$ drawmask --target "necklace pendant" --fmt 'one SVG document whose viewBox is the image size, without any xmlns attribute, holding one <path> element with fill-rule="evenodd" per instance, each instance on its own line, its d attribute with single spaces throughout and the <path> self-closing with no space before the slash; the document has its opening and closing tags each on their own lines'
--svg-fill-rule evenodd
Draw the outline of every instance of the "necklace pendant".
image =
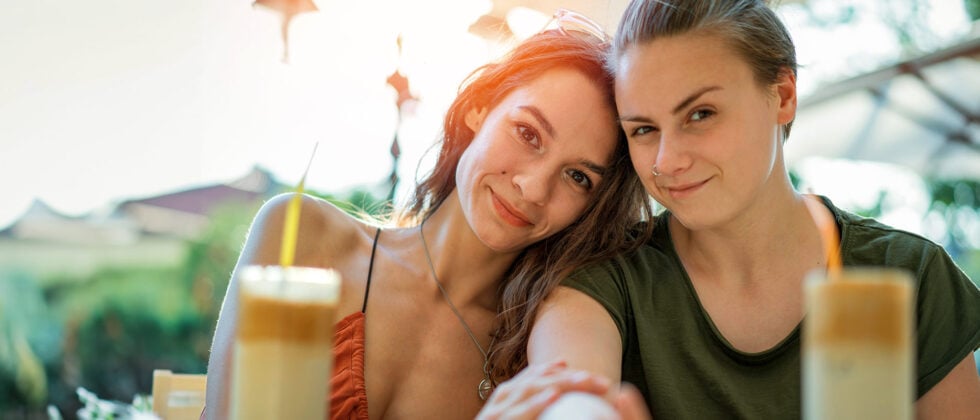
<svg viewBox="0 0 980 420">
<path fill-rule="evenodd" d="M 493 387 L 489 378 L 485 377 L 480 383 L 478 389 L 478 395 L 482 401 L 486 401 L 489 396 L 493 391 Z"/>
</svg>

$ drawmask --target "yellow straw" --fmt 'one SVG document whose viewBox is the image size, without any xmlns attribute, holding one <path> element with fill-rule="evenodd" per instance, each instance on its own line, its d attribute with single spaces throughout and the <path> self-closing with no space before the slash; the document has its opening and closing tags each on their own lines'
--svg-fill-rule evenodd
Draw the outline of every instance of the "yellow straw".
<svg viewBox="0 0 980 420">
<path fill-rule="evenodd" d="M 839 249 L 839 240 L 835 222 L 832 217 L 828 216 L 822 203 L 820 203 L 818 198 L 810 199 L 805 197 L 804 199 L 810 214 L 820 233 L 827 262 L 828 278 L 833 279 L 837 278 L 841 269 L 841 261 Z"/>
<path fill-rule="evenodd" d="M 283 230 L 282 243 L 280 255 L 280 266 L 284 267 L 288 267 L 292 265 L 294 261 L 298 231 L 299 219 L 301 207 L 301 198 L 304 190 L 305 180 L 314 157 L 319 143 L 316 143 L 307 166 L 292 198 L 289 203 L 287 208 Z"/>
</svg>

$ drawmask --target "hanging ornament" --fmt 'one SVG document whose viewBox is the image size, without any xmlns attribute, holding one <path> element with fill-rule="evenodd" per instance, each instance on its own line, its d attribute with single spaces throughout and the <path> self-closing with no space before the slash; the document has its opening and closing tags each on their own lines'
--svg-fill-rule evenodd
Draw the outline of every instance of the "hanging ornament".
<svg viewBox="0 0 980 420">
<path fill-rule="evenodd" d="M 395 89 L 397 94 L 396 101 L 396 105 L 398 109 L 398 119 L 396 125 L 394 138 L 390 150 L 391 155 L 393 159 L 392 170 L 389 176 L 389 181 L 390 187 L 388 197 L 388 201 L 393 201 L 395 192 L 399 179 L 397 172 L 398 163 L 401 151 L 398 139 L 398 133 L 400 130 L 403 113 L 412 109 L 405 104 L 413 104 L 419 99 L 411 93 L 409 79 L 397 69 L 388 77 L 386 81 L 388 85 Z M 401 61 L 402 45 L 402 39 L 400 34 L 396 40 L 398 48 L 399 62 Z"/>
<path fill-rule="evenodd" d="M 282 14 L 281 35 L 283 42 L 283 62 L 288 64 L 289 48 L 288 37 L 289 25 L 293 17 L 301 13 L 318 11 L 317 7 L 312 0 L 255 0 L 252 7 L 261 6 Z"/>
</svg>

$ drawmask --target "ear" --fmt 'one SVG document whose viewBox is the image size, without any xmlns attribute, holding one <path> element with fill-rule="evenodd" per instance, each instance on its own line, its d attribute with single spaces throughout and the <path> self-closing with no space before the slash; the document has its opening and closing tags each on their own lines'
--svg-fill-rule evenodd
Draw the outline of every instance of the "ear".
<svg viewBox="0 0 980 420">
<path fill-rule="evenodd" d="M 784 125 L 793 121 L 796 115 L 797 101 L 796 76 L 790 69 L 784 69 L 776 81 L 773 86 L 779 102 L 778 107 L 777 120 L 779 125 Z"/>
<path fill-rule="evenodd" d="M 478 110 L 475 108 L 471 108 L 464 117 L 464 121 L 467 127 L 471 129 L 474 133 L 478 132 L 487 114 L 487 108 L 483 107 Z"/>
</svg>

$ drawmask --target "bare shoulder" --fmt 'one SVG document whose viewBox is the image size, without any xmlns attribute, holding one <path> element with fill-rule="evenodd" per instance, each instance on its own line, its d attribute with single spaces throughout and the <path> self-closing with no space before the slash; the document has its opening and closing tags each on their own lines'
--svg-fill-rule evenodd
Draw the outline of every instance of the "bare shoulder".
<svg viewBox="0 0 980 420">
<path fill-rule="evenodd" d="M 356 244 L 365 239 L 367 230 L 374 231 L 374 227 L 348 214 L 326 200 L 304 194 L 300 198 L 300 210 L 295 259 L 295 265 L 318 267 L 330 267 L 347 258 L 347 254 L 359 248 Z M 278 262 L 286 214 L 290 203 L 296 196 L 292 193 L 284 193 L 276 196 L 265 202 L 258 212 L 251 226 L 244 252 L 250 254 L 253 263 L 262 264 L 274 264 Z"/>
</svg>

